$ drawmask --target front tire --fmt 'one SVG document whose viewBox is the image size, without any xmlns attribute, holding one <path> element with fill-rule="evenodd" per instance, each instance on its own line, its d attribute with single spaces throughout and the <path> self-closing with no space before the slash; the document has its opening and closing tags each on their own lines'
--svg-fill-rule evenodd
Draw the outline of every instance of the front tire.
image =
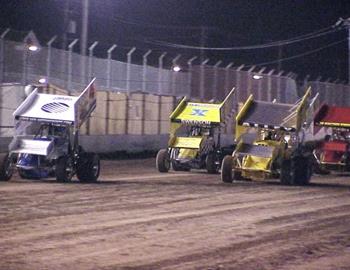
<svg viewBox="0 0 350 270">
<path fill-rule="evenodd" d="M 68 182 L 72 179 L 73 173 L 73 166 L 71 157 L 67 156 L 63 156 L 59 158 L 58 158 L 56 162 L 56 180 L 59 182 Z"/>
<path fill-rule="evenodd" d="M 11 159 L 9 155 L 9 153 L 1 153 L 0 156 L 0 181 L 7 181 L 11 179 L 13 172 Z"/>
<path fill-rule="evenodd" d="M 232 163 L 233 159 L 232 156 L 228 155 L 226 156 L 225 156 L 222 162 L 221 171 L 221 180 L 226 183 L 232 183 Z"/>
<path fill-rule="evenodd" d="M 283 160 L 281 168 L 280 178 L 280 182 L 284 185 L 291 185 L 295 184 L 295 171 L 292 167 L 292 162 L 289 158 L 288 160 Z"/>
<path fill-rule="evenodd" d="M 296 158 L 294 167 L 296 171 L 295 173 L 296 177 L 296 184 L 301 185 L 305 185 L 309 184 L 313 171 L 313 165 L 311 159 L 307 157 L 300 157 Z"/>
<path fill-rule="evenodd" d="M 94 153 L 81 153 L 78 160 L 77 169 L 77 178 L 82 182 L 96 182 L 99 176 L 100 172 L 100 159 L 98 155 Z"/>
<path fill-rule="evenodd" d="M 206 159 L 206 168 L 208 173 L 211 174 L 216 174 L 218 171 L 218 166 L 216 164 L 216 154 L 211 152 L 207 154 Z"/>
<path fill-rule="evenodd" d="M 160 149 L 156 157 L 156 166 L 159 172 L 160 172 L 164 173 L 169 171 L 170 167 L 170 160 L 169 155 L 167 149 Z"/>
</svg>

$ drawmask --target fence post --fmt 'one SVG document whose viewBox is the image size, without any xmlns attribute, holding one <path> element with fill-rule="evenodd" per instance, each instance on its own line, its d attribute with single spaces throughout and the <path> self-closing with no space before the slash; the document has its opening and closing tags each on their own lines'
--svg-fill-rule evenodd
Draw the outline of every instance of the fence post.
<svg viewBox="0 0 350 270">
<path fill-rule="evenodd" d="M 69 44 L 68 49 L 69 47 L 68 62 L 68 81 L 67 79 L 68 85 L 67 89 L 69 93 L 70 94 L 72 90 L 72 57 L 73 49 L 74 45 L 78 42 L 78 39 L 75 39 Z"/>
<path fill-rule="evenodd" d="M 255 65 L 251 67 L 247 72 L 248 72 L 247 81 L 247 91 L 248 97 L 251 93 L 252 95 L 252 79 L 251 74 L 254 70 L 256 66 Z"/>
<path fill-rule="evenodd" d="M 4 77 L 4 39 L 7 34 L 10 30 L 10 28 L 7 28 L 0 36 L 0 81 L 2 84 Z"/>
<path fill-rule="evenodd" d="M 107 90 L 110 91 L 111 83 L 111 66 L 112 54 L 113 50 L 118 46 L 115 44 L 113 44 L 107 51 L 107 74 L 106 80 L 107 78 L 106 87 L 107 85 Z"/>
<path fill-rule="evenodd" d="M 142 85 L 142 91 L 145 92 L 146 92 L 146 83 L 147 67 L 147 57 L 151 54 L 152 50 L 148 50 L 143 56 L 143 71 L 142 78 L 143 76 Z"/>
<path fill-rule="evenodd" d="M 216 62 L 214 66 L 214 71 L 213 86 L 213 90 L 212 94 L 213 92 L 212 98 L 217 99 L 218 95 L 217 83 L 218 81 L 218 68 L 222 62 L 221 60 L 220 60 Z"/>
<path fill-rule="evenodd" d="M 200 65 L 200 100 L 203 101 L 204 99 L 204 94 L 205 96 L 204 89 L 204 83 L 205 77 L 204 79 L 205 66 L 209 61 L 210 59 L 208 58 L 204 60 Z"/>
<path fill-rule="evenodd" d="M 175 95 L 176 86 L 177 75 L 178 71 L 175 71 L 174 68 L 177 64 L 177 61 L 180 59 L 181 55 L 182 54 L 178 54 L 175 58 L 172 59 L 172 66 L 173 64 L 172 69 L 173 67 L 172 72 L 172 95 L 176 96 Z"/>
<path fill-rule="evenodd" d="M 268 81 L 267 84 L 268 82 L 267 97 L 267 101 L 271 102 L 272 100 L 272 76 L 275 70 L 273 69 L 271 70 L 267 73 L 268 77 Z"/>
<path fill-rule="evenodd" d="M 261 80 L 263 76 L 263 73 L 266 69 L 266 67 L 264 67 L 258 71 L 259 76 L 258 83 L 258 100 L 262 100 L 262 80 Z"/>
<path fill-rule="evenodd" d="M 225 70 L 225 76 L 224 83 L 225 81 L 224 85 L 225 89 L 224 91 L 225 95 L 227 94 L 230 89 L 229 82 L 229 74 L 230 70 L 234 63 L 232 62 L 231 62 L 224 68 Z M 237 89 L 237 86 L 236 87 Z M 232 87 L 231 88 L 232 90 Z"/>
<path fill-rule="evenodd" d="M 236 70 L 236 79 L 237 91 L 236 89 L 237 93 L 237 106 L 240 101 L 241 99 L 241 86 L 240 88 L 241 80 L 241 76 L 240 72 L 244 67 L 244 65 L 239 66 Z"/>
<path fill-rule="evenodd" d="M 158 61 L 158 95 L 162 94 L 163 87 L 162 86 L 162 82 L 163 84 L 162 80 L 163 64 L 163 60 L 167 53 L 165 52 L 164 52 L 159 56 Z"/>
<path fill-rule="evenodd" d="M 131 61 L 132 55 L 136 49 L 136 47 L 133 47 L 127 54 L 127 71 L 126 78 L 127 76 L 126 81 L 127 79 L 126 83 L 126 87 L 127 93 L 129 96 L 130 88 L 130 79 L 131 73 L 130 75 L 131 69 Z"/>
<path fill-rule="evenodd" d="M 88 48 L 89 52 L 89 58 L 88 75 L 88 79 L 91 80 L 93 76 L 92 76 L 93 56 L 93 51 L 98 44 L 98 41 L 96 41 Z"/>
<path fill-rule="evenodd" d="M 189 91 L 189 95 L 192 96 L 192 71 L 193 73 L 192 66 L 192 62 L 198 58 L 199 57 L 195 56 L 191 58 L 187 61 L 188 69 L 188 83 Z"/>
<path fill-rule="evenodd" d="M 56 40 L 57 36 L 53 36 L 47 43 L 48 49 L 47 53 L 46 66 L 46 81 L 48 85 L 50 83 L 51 69 L 51 55 L 52 43 Z"/>
<path fill-rule="evenodd" d="M 276 97 L 275 97 L 278 103 L 279 102 L 284 102 L 281 99 L 281 77 L 284 72 L 283 70 L 281 71 L 277 74 L 278 79 L 277 82 L 277 90 Z"/>
</svg>

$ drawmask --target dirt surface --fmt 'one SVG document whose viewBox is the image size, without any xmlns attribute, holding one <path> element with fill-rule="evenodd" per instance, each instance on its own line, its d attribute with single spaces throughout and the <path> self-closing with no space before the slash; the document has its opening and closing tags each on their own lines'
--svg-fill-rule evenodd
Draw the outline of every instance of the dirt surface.
<svg viewBox="0 0 350 270">
<path fill-rule="evenodd" d="M 155 170 L 153 159 L 138 160 L 104 161 L 99 184 L 83 184 L 76 182 L 61 184 L 52 180 L 42 181 L 21 180 L 15 176 L 10 182 L 0 182 L 0 269 L 10 270 L 15 269 L 149 269 L 350 269 L 350 176 L 333 175 L 313 177 L 311 185 L 306 187 L 283 186 L 275 182 L 236 182 L 232 184 L 221 183 L 219 175 L 211 175 L 201 172 L 172 172 L 162 175 Z"/>
</svg>

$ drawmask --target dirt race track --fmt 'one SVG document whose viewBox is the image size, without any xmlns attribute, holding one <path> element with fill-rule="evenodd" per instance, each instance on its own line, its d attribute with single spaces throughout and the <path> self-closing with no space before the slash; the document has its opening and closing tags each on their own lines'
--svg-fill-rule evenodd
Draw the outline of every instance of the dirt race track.
<svg viewBox="0 0 350 270">
<path fill-rule="evenodd" d="M 153 159 L 138 160 L 104 161 L 99 184 L 83 184 L 76 182 L 61 184 L 54 181 L 26 181 L 15 177 L 9 182 L 0 182 L 0 269 L 10 270 L 15 269 L 145 269 L 350 269 L 350 176 L 316 176 L 309 187 L 282 186 L 275 182 L 238 182 L 231 184 L 221 183 L 219 175 L 208 175 L 202 172 L 172 172 L 162 175 L 155 170 Z"/>
</svg>

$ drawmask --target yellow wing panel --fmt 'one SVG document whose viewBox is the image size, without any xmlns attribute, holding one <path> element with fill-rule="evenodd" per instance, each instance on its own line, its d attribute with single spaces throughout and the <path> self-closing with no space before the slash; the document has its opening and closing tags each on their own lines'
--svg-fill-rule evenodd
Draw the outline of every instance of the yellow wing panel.
<svg viewBox="0 0 350 270">
<path fill-rule="evenodd" d="M 181 148 L 179 152 L 179 153 L 178 157 L 181 158 L 191 158 L 191 159 L 196 157 L 198 152 L 198 149 L 189 149 Z"/>
<path fill-rule="evenodd" d="M 217 104 L 197 103 L 193 103 L 189 102 L 186 106 L 183 111 L 182 111 L 177 115 L 175 119 L 183 121 L 192 121 L 211 122 L 220 123 L 220 110 L 221 104 Z"/>
<path fill-rule="evenodd" d="M 176 137 L 176 138 L 170 147 L 182 148 L 199 149 L 203 138 L 201 137 Z"/>
<path fill-rule="evenodd" d="M 250 170 L 265 171 L 269 171 L 270 165 L 272 159 L 271 158 L 267 158 L 254 156 L 249 155 L 244 158 L 243 163 L 242 169 Z"/>
</svg>

